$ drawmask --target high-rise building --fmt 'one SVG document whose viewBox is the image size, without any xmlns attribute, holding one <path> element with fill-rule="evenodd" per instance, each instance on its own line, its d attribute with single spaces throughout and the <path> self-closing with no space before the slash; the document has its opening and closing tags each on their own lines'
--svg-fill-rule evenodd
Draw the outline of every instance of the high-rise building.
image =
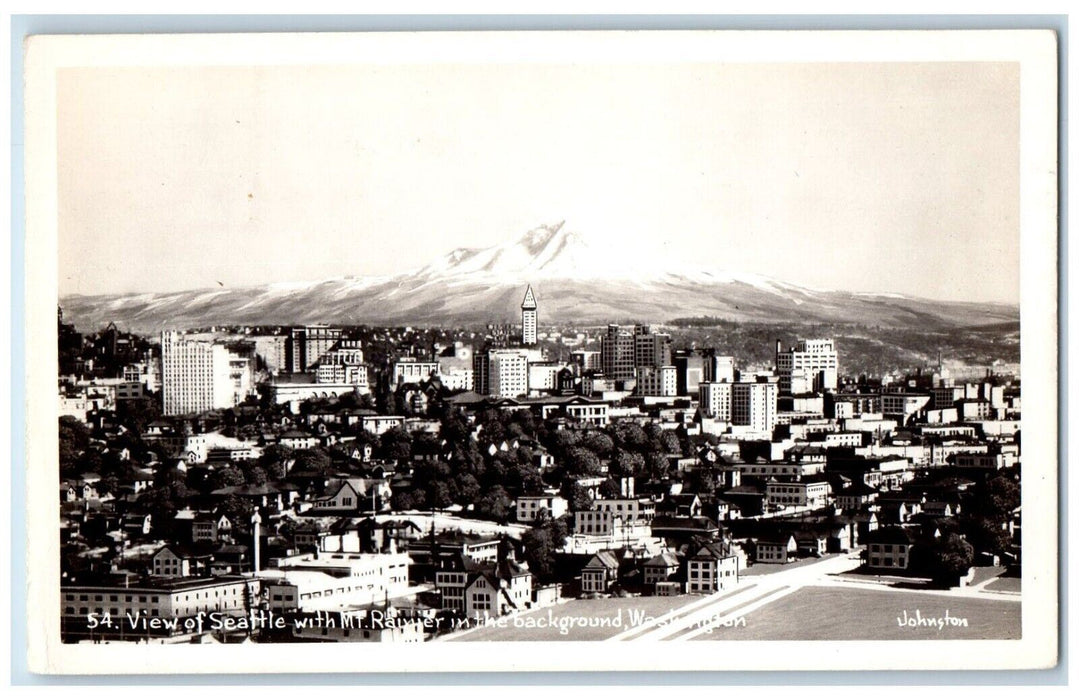
<svg viewBox="0 0 1079 700">
<path fill-rule="evenodd" d="M 637 325 L 634 330 L 634 366 L 639 367 L 662 367 L 671 365 L 671 335 L 663 333 L 653 333 L 649 325 Z"/>
<path fill-rule="evenodd" d="M 609 324 L 607 333 L 601 340 L 601 369 L 605 377 L 612 379 L 630 379 L 634 377 L 635 359 L 635 351 L 634 336 L 632 332 L 622 328 L 616 324 Z"/>
<path fill-rule="evenodd" d="M 706 380 L 706 372 L 705 368 L 706 358 L 692 350 L 681 350 L 676 353 L 674 359 L 674 365 L 677 371 L 677 393 L 682 396 L 698 394 L 699 385 Z"/>
<path fill-rule="evenodd" d="M 673 397 L 677 395 L 677 370 L 675 366 L 669 365 L 660 367 L 641 366 L 637 368 L 638 376 L 637 375 L 636 393 L 641 396 Z"/>
<path fill-rule="evenodd" d="M 534 345 L 537 341 L 537 303 L 530 284 L 527 289 L 521 305 L 522 319 L 521 323 L 522 345 Z"/>
<path fill-rule="evenodd" d="M 705 359 L 704 376 L 704 381 L 711 382 L 733 382 L 735 378 L 734 358 L 730 356 L 721 356 L 713 354 L 709 354 Z"/>
<path fill-rule="evenodd" d="M 778 388 L 776 382 L 738 382 L 731 385 L 731 425 L 747 427 L 754 432 L 771 433 L 777 424 L 777 408 Z"/>
<path fill-rule="evenodd" d="M 498 349 L 488 351 L 486 387 L 486 393 L 495 397 L 516 397 L 526 395 L 528 391 L 528 355 L 520 350 L 508 349 Z"/>
<path fill-rule="evenodd" d="M 784 394 L 805 393 L 837 389 L 838 383 L 838 357 L 833 339 L 812 339 L 800 341 L 788 350 L 784 351 L 780 342 L 776 342 L 776 371 L 779 377 L 779 391 Z"/>
<path fill-rule="evenodd" d="M 170 415 L 201 412 L 235 405 L 235 388 L 230 373 L 230 353 L 226 347 L 209 339 L 194 338 L 175 331 L 164 331 L 161 338 L 162 358 L 162 382 L 163 414 Z"/>
<path fill-rule="evenodd" d="M 702 413 L 707 417 L 715 420 L 729 423 L 731 419 L 731 398 L 733 383 L 725 382 L 702 382 L 699 386 L 699 406 Z"/>
<path fill-rule="evenodd" d="M 343 330 L 322 325 L 293 328 L 286 348 L 287 354 L 286 363 L 288 372 L 306 372 L 317 363 L 320 357 L 334 346 L 342 337 Z"/>
</svg>

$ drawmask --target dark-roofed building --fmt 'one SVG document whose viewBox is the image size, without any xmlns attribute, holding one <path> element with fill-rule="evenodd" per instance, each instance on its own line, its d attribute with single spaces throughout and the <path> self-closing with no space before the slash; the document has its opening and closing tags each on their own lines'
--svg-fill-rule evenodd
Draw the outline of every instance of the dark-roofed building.
<svg viewBox="0 0 1079 700">
<path fill-rule="evenodd" d="M 611 551 L 603 551 L 593 556 L 583 568 L 581 576 L 581 593 L 607 593 L 618 579 L 619 562 L 616 554 Z"/>
<path fill-rule="evenodd" d="M 869 534 L 862 540 L 866 547 L 864 555 L 866 564 L 869 568 L 891 570 L 906 570 L 909 565 L 911 550 L 915 540 L 905 528 L 894 526 L 890 526 L 877 529 Z"/>
<path fill-rule="evenodd" d="M 643 582 L 646 587 L 658 591 L 657 584 L 675 581 L 680 565 L 677 555 L 672 552 L 665 551 L 651 558 L 643 564 Z"/>
<path fill-rule="evenodd" d="M 693 554 L 687 558 L 686 593 L 711 593 L 731 587 L 737 584 L 742 563 L 734 546 L 727 542 L 714 542 L 703 545 Z"/>
</svg>

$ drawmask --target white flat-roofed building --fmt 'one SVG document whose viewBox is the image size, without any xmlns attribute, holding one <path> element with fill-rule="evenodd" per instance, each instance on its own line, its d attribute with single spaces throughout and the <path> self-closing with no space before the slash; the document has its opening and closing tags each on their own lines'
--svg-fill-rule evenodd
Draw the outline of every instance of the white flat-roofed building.
<svg viewBox="0 0 1079 700">
<path fill-rule="evenodd" d="M 294 587 L 298 609 L 303 610 L 330 610 L 369 604 L 401 595 L 408 589 L 408 568 L 411 561 L 407 554 L 377 554 L 337 552 L 295 555 L 278 559 L 271 568 L 260 572 L 259 576 L 268 581 L 284 582 Z"/>
<path fill-rule="evenodd" d="M 770 480 L 766 486 L 766 496 L 769 506 L 789 506 L 804 507 L 816 509 L 827 506 L 831 488 L 829 482 L 808 480 L 789 482 Z"/>
<path fill-rule="evenodd" d="M 394 388 L 411 383 L 418 384 L 428 380 L 434 375 L 439 375 L 441 371 L 441 364 L 436 361 L 420 361 L 413 358 L 401 358 L 393 364 L 393 377 L 392 382 Z"/>
<path fill-rule="evenodd" d="M 522 496 L 517 499 L 516 506 L 516 518 L 519 523 L 533 522 L 541 511 L 546 510 L 551 519 L 556 519 L 568 512 L 568 502 L 562 497 L 558 495 L 541 495 L 539 496 Z"/>
<path fill-rule="evenodd" d="M 776 368 L 779 379 L 779 391 L 784 394 L 803 393 L 794 391 L 793 383 L 796 377 L 808 380 L 809 386 L 797 387 L 805 391 L 821 391 L 838 388 L 838 356 L 833 339 L 810 339 L 799 341 L 796 345 L 784 351 L 778 341 L 776 351 Z"/>
<path fill-rule="evenodd" d="M 161 336 L 162 364 L 163 414 L 168 415 L 204 412 L 219 408 L 226 408 L 236 405 L 235 393 L 230 371 L 230 354 L 226 346 L 208 340 L 198 339 L 173 331 L 164 331 Z"/>
</svg>

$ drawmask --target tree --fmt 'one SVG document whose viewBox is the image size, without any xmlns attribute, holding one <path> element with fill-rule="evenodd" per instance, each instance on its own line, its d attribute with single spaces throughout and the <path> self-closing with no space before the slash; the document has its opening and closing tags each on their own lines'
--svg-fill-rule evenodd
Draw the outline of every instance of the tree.
<svg viewBox="0 0 1079 700">
<path fill-rule="evenodd" d="M 60 416 L 59 421 L 59 461 L 61 473 L 65 475 L 74 476 L 79 473 L 80 463 L 80 457 L 89 445 L 90 433 L 82 423 L 72 416 Z"/>
<path fill-rule="evenodd" d="M 231 493 L 221 501 L 219 508 L 229 519 L 234 525 L 243 528 L 249 523 L 255 511 L 254 505 L 248 500 Z"/>
<path fill-rule="evenodd" d="M 562 497 L 566 499 L 570 512 L 586 511 L 591 509 L 592 505 L 592 499 L 585 487 L 576 481 L 567 481 L 563 486 L 561 490 Z"/>
<path fill-rule="evenodd" d="M 521 541 L 525 551 L 525 558 L 531 572 L 541 581 L 547 581 L 553 572 L 554 560 L 554 549 L 549 532 L 545 526 L 538 526 L 530 529 L 522 534 Z"/>
<path fill-rule="evenodd" d="M 208 481 L 211 490 L 216 490 L 227 487 L 237 486 L 241 486 L 245 484 L 245 478 L 243 472 L 236 466 L 229 464 L 214 470 L 209 477 Z"/>
<path fill-rule="evenodd" d="M 957 534 L 953 533 L 945 536 L 939 541 L 930 546 L 928 562 L 933 579 L 939 583 L 953 585 L 958 578 L 966 574 L 973 563 L 974 557 L 974 549 L 964 538 Z"/>
<path fill-rule="evenodd" d="M 609 470 L 611 476 L 618 478 L 632 476 L 636 477 L 642 475 L 644 471 L 644 458 L 638 453 L 620 449 L 616 453 Z"/>
<path fill-rule="evenodd" d="M 297 471 L 307 472 L 311 472 L 322 475 L 326 475 L 332 471 L 332 462 L 327 452 L 323 449 L 319 447 L 298 450 L 293 454 L 295 461 L 293 469 Z"/>
<path fill-rule="evenodd" d="M 457 497 L 457 502 L 462 505 L 472 505 L 480 494 L 480 485 L 477 479 L 472 474 L 466 473 L 460 473 L 455 476 L 455 480 Z"/>
<path fill-rule="evenodd" d="M 573 475 L 596 475 L 601 473 L 602 469 L 602 465 L 598 457 L 589 449 L 582 447 L 574 447 L 569 450 L 565 460 L 565 465 L 568 472 Z"/>
<path fill-rule="evenodd" d="M 603 459 L 609 458 L 614 448 L 614 443 L 613 439 L 603 432 L 589 432 L 581 440 L 581 446 L 590 450 L 597 456 Z"/>
<path fill-rule="evenodd" d="M 454 500 L 450 485 L 451 482 L 437 480 L 429 483 L 426 490 L 428 507 L 436 509 L 443 509 L 453 504 Z"/>
<path fill-rule="evenodd" d="M 263 468 L 254 463 L 246 463 L 243 468 L 245 483 L 252 486 L 262 486 L 266 484 L 267 480 L 267 473 Z"/>
<path fill-rule="evenodd" d="M 979 490 L 978 509 L 985 517 L 995 520 L 1002 520 L 1008 517 L 1014 509 L 1020 505 L 1020 487 L 1011 479 L 1005 476 L 996 476 L 985 483 L 983 487 Z"/>
<path fill-rule="evenodd" d="M 603 498 L 619 498 L 621 495 L 621 486 L 619 482 L 611 478 L 609 478 L 599 485 L 599 495 Z"/>
<path fill-rule="evenodd" d="M 282 479 L 288 471 L 287 466 L 293 457 L 293 449 L 287 445 L 275 444 L 265 448 L 258 461 L 259 465 L 264 469 L 268 477 L 274 479 Z"/>
<path fill-rule="evenodd" d="M 497 485 L 488 489 L 475 503 L 474 510 L 477 517 L 502 523 L 507 521 L 512 501 L 503 487 Z"/>
</svg>

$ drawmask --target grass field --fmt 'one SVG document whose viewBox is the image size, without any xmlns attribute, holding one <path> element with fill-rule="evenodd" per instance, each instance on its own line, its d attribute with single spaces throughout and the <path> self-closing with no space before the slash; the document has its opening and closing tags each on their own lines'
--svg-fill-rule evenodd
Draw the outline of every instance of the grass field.
<svg viewBox="0 0 1079 700">
<path fill-rule="evenodd" d="M 719 628 L 695 639 L 702 640 L 905 640 L 950 639 L 1018 639 L 1021 635 L 1021 608 L 1019 600 L 992 600 L 943 596 L 882 589 L 877 591 L 820 587 L 807 587 L 746 615 L 746 626 Z M 899 626 L 897 618 L 916 616 L 916 610 L 924 617 L 943 617 L 946 611 L 951 618 L 966 618 L 968 626 L 916 627 Z"/>
<path fill-rule="evenodd" d="M 985 590 L 1012 592 L 1021 592 L 1021 578 L 1013 576 L 1011 577 L 1001 577 L 985 586 Z"/>
<path fill-rule="evenodd" d="M 646 596 L 630 598 L 572 599 L 553 607 L 541 609 L 511 618 L 505 618 L 505 627 L 481 627 L 448 641 L 598 641 L 607 639 L 633 626 L 631 612 L 653 617 L 658 617 L 687 604 L 702 600 L 701 596 L 682 595 L 669 597 Z M 556 624 L 570 624 L 570 620 L 585 619 L 608 619 L 614 622 L 619 620 L 620 615 L 621 626 L 575 626 L 565 634 L 561 633 L 560 628 L 548 626 L 552 617 Z"/>
</svg>

